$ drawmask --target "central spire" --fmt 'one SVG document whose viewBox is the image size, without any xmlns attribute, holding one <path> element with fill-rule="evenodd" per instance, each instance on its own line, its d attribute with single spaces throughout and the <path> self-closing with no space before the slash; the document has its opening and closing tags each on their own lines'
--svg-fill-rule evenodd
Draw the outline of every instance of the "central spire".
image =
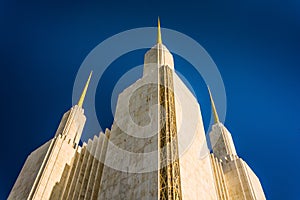
<svg viewBox="0 0 300 200">
<path fill-rule="evenodd" d="M 158 17 L 157 30 L 157 42 L 152 48 L 147 51 L 144 57 L 144 67 L 143 76 L 151 74 L 156 69 L 160 67 L 161 66 L 165 65 L 169 66 L 173 71 L 174 69 L 174 62 L 173 57 L 169 50 L 167 48 L 162 42 L 161 28 L 160 25 L 160 20 Z"/>
<path fill-rule="evenodd" d="M 213 112 L 214 118 L 214 123 L 219 123 L 219 119 L 216 109 L 214 101 L 209 87 L 208 88 L 208 89 L 210 97 L 211 104 Z"/>
<path fill-rule="evenodd" d="M 83 90 L 79 100 L 77 104 L 80 108 L 81 106 L 82 108 L 83 104 L 86 94 L 89 84 L 92 74 L 93 71 L 91 71 L 85 86 Z"/>
<path fill-rule="evenodd" d="M 160 24 L 160 20 L 158 16 L 158 20 L 157 33 L 157 42 L 158 44 L 162 44 L 161 31 Z"/>
</svg>

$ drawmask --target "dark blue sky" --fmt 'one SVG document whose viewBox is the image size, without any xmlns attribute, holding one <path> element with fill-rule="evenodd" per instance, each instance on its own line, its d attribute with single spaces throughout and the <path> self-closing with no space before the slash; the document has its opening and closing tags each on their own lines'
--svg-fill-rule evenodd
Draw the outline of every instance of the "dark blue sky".
<svg viewBox="0 0 300 200">
<path fill-rule="evenodd" d="M 1 125 L 2 144 L 0 146 L 1 157 L 0 178 L 0 198 L 5 200 L 14 183 L 24 161 L 29 153 L 53 136 L 63 113 L 72 106 L 72 90 L 77 71 L 83 60 L 93 48 L 108 37 L 125 30 L 139 27 L 156 26 L 157 15 L 161 17 L 163 27 L 179 31 L 193 38 L 204 47 L 216 63 L 224 81 L 227 97 L 227 116 L 225 124 L 232 134 L 239 156 L 246 160 L 261 180 L 268 200 L 299 199 L 300 161 L 300 125 L 299 121 L 300 103 L 300 63 L 299 59 L 300 45 L 300 1 L 293 0 L 286 2 L 275 0 L 260 1 L 254 0 L 247 2 L 234 0 L 232 1 L 173 1 L 169 2 L 149 1 L 127 1 L 117 2 L 113 1 L 86 3 L 82 1 L 59 2 L 51 1 L 42 3 L 38 1 L 0 1 L 1 30 L 0 35 L 1 97 L 0 102 L 2 106 Z M 196 92 L 203 114 L 206 129 L 210 118 L 210 105 L 206 87 L 202 79 L 191 74 L 190 68 L 181 65 L 176 68 L 188 78 Z M 101 124 L 108 128 L 111 124 L 111 114 L 105 107 L 110 101 L 110 90 L 122 71 L 111 79 L 106 78 L 107 89 L 103 91 L 99 88 L 96 98 L 98 115 L 105 116 Z M 114 66 L 125 67 L 123 72 L 138 64 L 142 64 L 144 51 L 138 51 L 124 56 L 115 62 Z M 180 58 L 175 58 L 175 62 L 184 63 Z M 115 75 L 111 69 L 106 76 Z"/>
</svg>

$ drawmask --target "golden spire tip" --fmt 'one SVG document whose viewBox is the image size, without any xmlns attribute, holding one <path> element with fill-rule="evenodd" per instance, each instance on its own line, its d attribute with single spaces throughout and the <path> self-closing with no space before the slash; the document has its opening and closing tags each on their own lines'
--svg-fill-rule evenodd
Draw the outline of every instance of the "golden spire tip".
<svg viewBox="0 0 300 200">
<path fill-rule="evenodd" d="M 87 91 L 90 81 L 93 71 L 91 71 L 85 86 L 83 90 L 77 105 L 80 107 L 84 106 L 83 105 L 83 104 Z"/>
<path fill-rule="evenodd" d="M 210 90 L 209 86 L 207 86 L 208 88 L 209 93 L 210 97 L 211 104 L 214 117 L 214 123 L 219 123 L 219 119 L 216 109 L 214 101 Z"/>
<path fill-rule="evenodd" d="M 160 24 L 160 20 L 158 16 L 158 20 L 157 33 L 157 42 L 158 44 L 162 44 L 161 31 Z"/>
</svg>

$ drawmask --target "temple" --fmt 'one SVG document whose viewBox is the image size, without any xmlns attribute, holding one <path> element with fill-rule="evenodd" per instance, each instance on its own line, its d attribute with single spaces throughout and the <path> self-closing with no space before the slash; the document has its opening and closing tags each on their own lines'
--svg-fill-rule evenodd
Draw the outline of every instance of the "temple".
<svg viewBox="0 0 300 200">
<path fill-rule="evenodd" d="M 8 200 L 31 200 L 66 199 L 71 200 L 84 199 L 103 200 L 107 199 L 122 200 L 126 199 L 193 200 L 264 200 L 265 196 L 262 187 L 258 178 L 245 161 L 240 158 L 237 154 L 231 134 L 219 120 L 216 107 L 213 100 L 213 95 L 209 92 L 214 119 L 214 123 L 209 134 L 212 149 L 208 149 L 199 102 L 175 72 L 173 56 L 163 43 L 160 26 L 160 21 L 158 20 L 157 43 L 145 54 L 143 76 L 129 87 L 119 94 L 114 120 L 111 128 L 89 140 L 81 146 L 79 142 L 86 119 L 84 112 L 84 100 L 92 74 L 89 76 L 78 103 L 65 113 L 53 138 L 32 152 L 28 157 L 9 195 Z"/>
</svg>

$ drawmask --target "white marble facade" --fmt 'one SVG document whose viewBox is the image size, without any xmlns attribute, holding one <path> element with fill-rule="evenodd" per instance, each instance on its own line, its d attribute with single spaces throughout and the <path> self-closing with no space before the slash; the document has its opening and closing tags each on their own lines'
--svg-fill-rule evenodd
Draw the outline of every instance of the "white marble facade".
<svg viewBox="0 0 300 200">
<path fill-rule="evenodd" d="M 78 144 L 85 121 L 82 106 L 75 105 L 64 115 L 54 138 L 43 145 L 29 155 L 9 196 L 9 200 L 20 199 L 46 199 L 96 199 L 100 200 L 111 199 L 117 200 L 150 199 L 159 199 L 160 187 L 160 178 L 159 133 L 164 119 L 168 121 L 169 109 L 160 107 L 160 76 L 160 67 L 167 66 L 173 73 L 171 82 L 173 85 L 170 89 L 174 95 L 175 101 L 175 110 L 179 156 L 181 195 L 182 200 L 202 200 L 252 199 L 263 200 L 265 197 L 259 180 L 247 164 L 237 155 L 231 135 L 224 125 L 219 122 L 215 123 L 210 133 L 210 138 L 213 148 L 211 153 L 208 148 L 199 104 L 194 96 L 176 74 L 174 68 L 173 56 L 163 44 L 158 42 L 155 46 L 148 51 L 145 56 L 143 77 L 127 88 L 119 96 L 114 121 L 111 128 L 90 140 L 81 147 Z"/>
</svg>

